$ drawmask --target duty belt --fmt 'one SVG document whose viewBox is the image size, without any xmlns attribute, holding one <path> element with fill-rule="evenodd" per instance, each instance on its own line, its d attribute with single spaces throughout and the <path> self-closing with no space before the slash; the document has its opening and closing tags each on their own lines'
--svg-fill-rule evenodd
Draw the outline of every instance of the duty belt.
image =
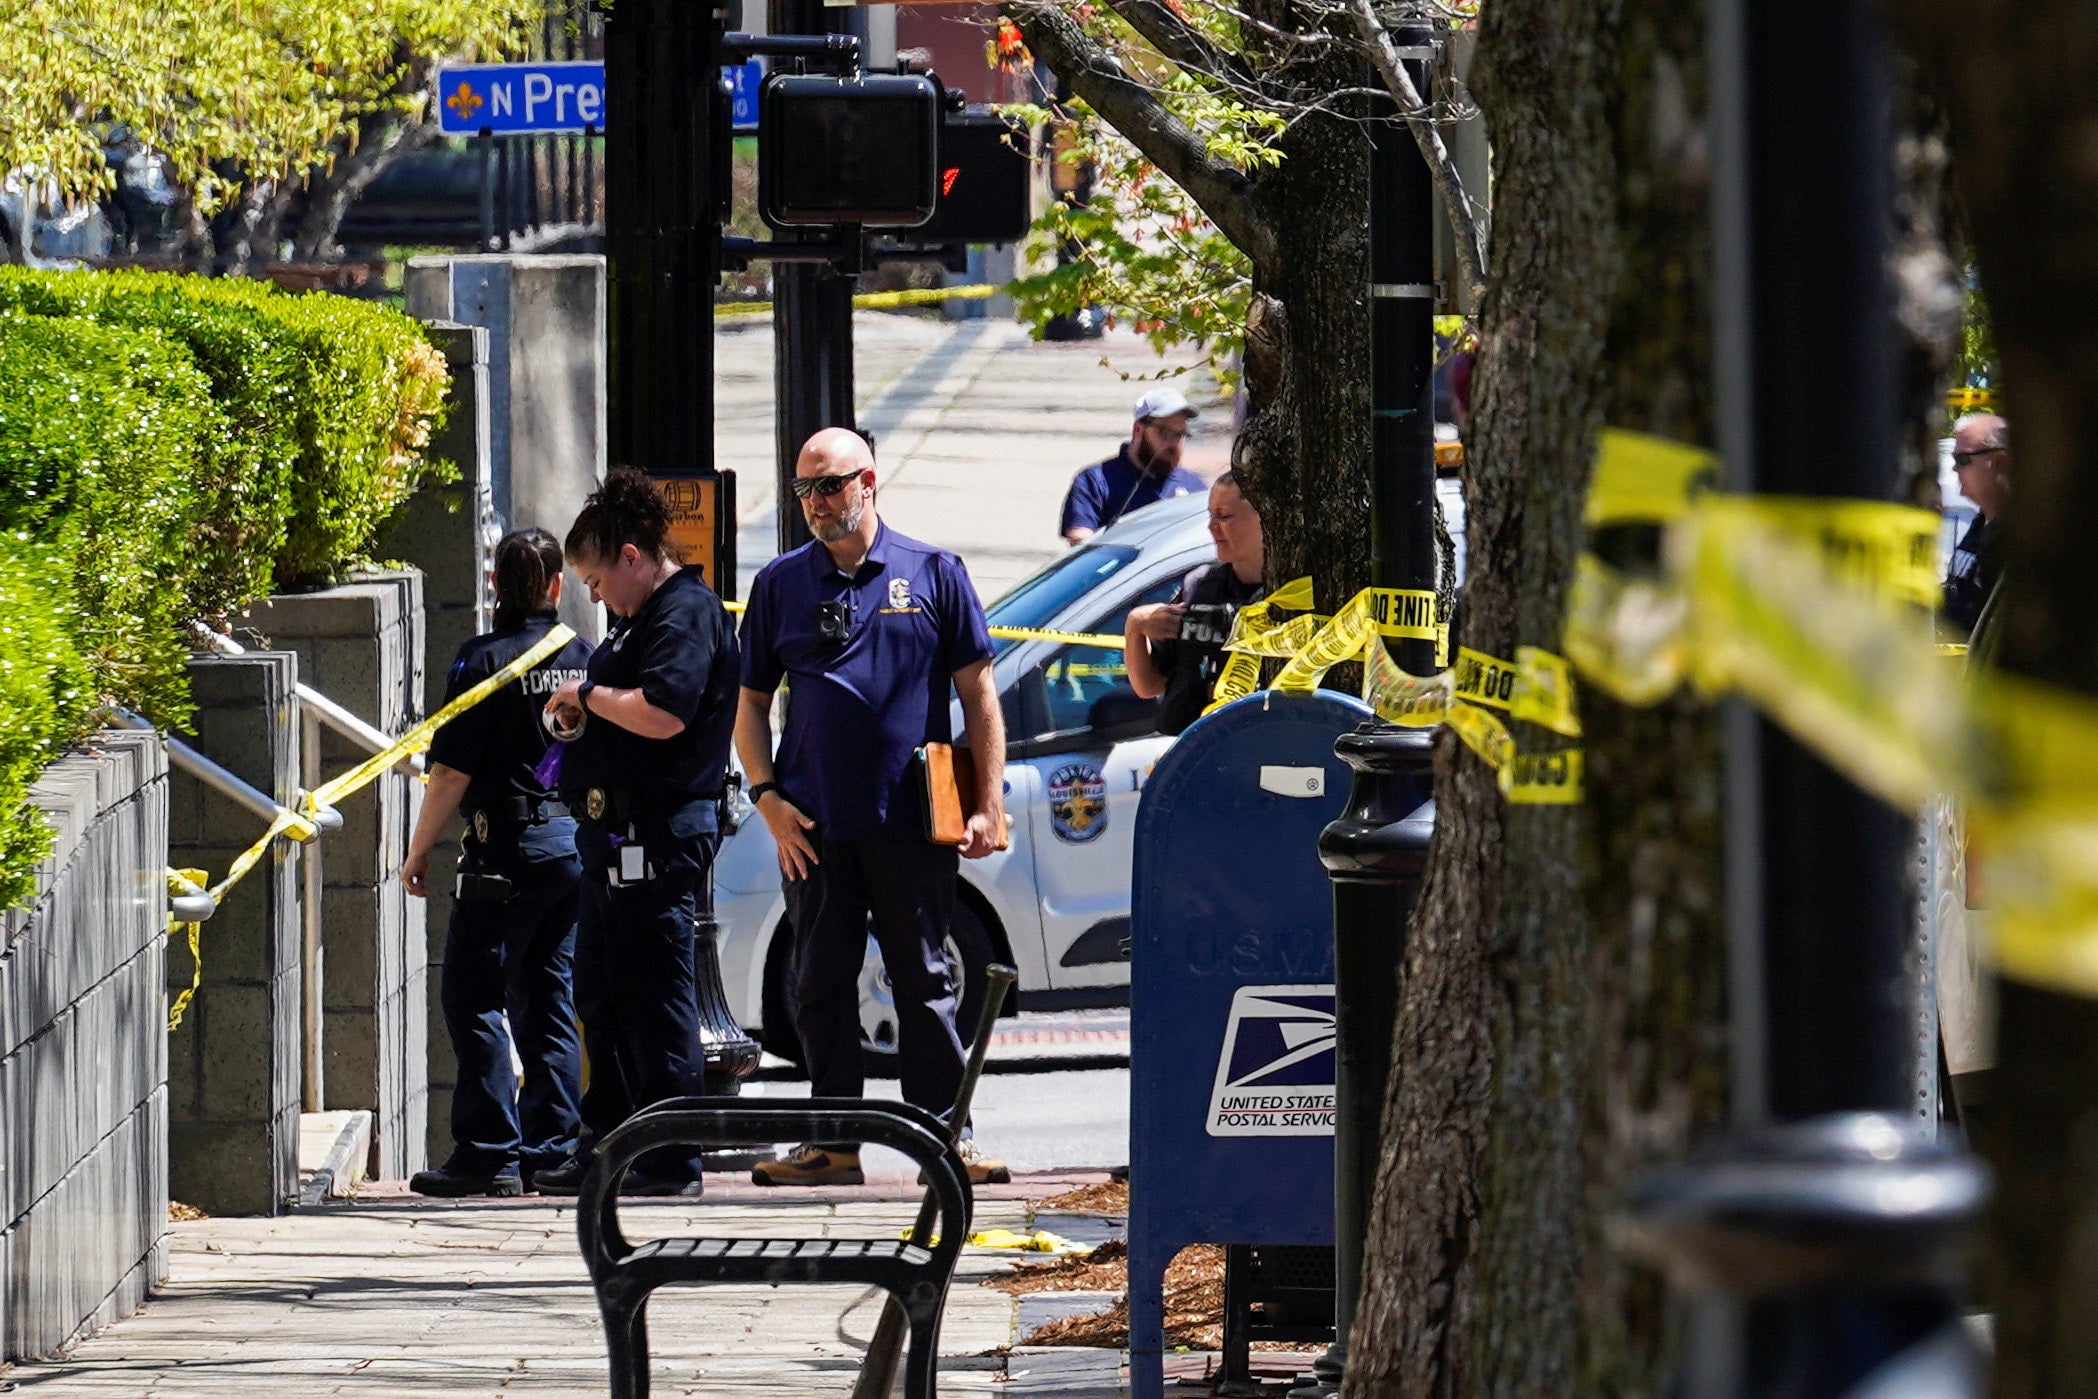
<svg viewBox="0 0 2098 1399">
<path fill-rule="evenodd" d="M 570 816 L 569 808 L 559 800 L 522 797 L 512 797 L 485 805 L 473 811 L 468 819 L 474 835 L 479 842 L 488 843 L 492 836 L 518 827 L 541 824 Z"/>
</svg>

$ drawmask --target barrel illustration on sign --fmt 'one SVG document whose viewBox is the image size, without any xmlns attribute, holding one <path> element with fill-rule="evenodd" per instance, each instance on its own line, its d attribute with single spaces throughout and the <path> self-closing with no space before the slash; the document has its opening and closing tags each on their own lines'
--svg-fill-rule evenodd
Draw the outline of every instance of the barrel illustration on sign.
<svg viewBox="0 0 2098 1399">
<path fill-rule="evenodd" d="M 1332 1136 L 1336 1101 L 1334 989 L 1331 985 L 1242 986 L 1235 991 L 1223 1035 L 1207 1123 L 1209 1136 Z"/>
</svg>

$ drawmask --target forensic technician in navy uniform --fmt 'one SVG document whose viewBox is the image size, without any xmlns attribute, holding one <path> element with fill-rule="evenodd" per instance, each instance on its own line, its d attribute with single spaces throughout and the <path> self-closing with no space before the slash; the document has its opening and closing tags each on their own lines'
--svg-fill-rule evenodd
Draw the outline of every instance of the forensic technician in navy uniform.
<svg viewBox="0 0 2098 1399">
<path fill-rule="evenodd" d="M 834 427 L 812 435 L 799 456 L 794 488 L 815 539 L 767 564 L 753 583 L 742 631 L 743 661 L 736 736 L 752 799 L 776 840 L 796 947 L 796 1027 L 816 1096 L 860 1097 L 864 1090 L 857 989 L 871 923 L 894 991 L 904 1100 L 942 1116 L 952 1109 L 965 1060 L 955 1023 L 957 989 L 944 953 L 956 896 L 958 859 L 988 856 L 1003 837 L 1003 721 L 991 673 L 992 643 L 975 589 L 958 557 L 890 530 L 875 512 L 875 463 L 865 438 Z M 950 741 L 950 697 L 958 692 L 979 778 L 961 849 L 929 842 L 922 771 L 913 760 L 921 744 Z M 857 1142 L 810 1143 L 753 1169 L 760 1185 L 861 1183 Z M 977 1182 L 1008 1178 L 1004 1167 L 964 1143 L 962 1154 Z M 784 681 L 789 690 L 785 727 L 775 759 L 770 715 L 774 693 Z"/>
<path fill-rule="evenodd" d="M 669 543 L 670 512 L 661 494 L 640 471 L 614 467 L 581 511 L 565 541 L 567 560 L 615 619 L 588 663 L 587 679 L 562 686 L 547 703 L 547 722 L 557 735 L 574 733 L 562 751 L 559 789 L 579 818 L 577 846 L 584 870 L 574 986 L 592 1073 L 582 1104 L 583 1133 L 576 1157 L 534 1178 L 542 1192 L 578 1191 L 593 1145 L 633 1113 L 663 1100 L 703 1092 L 695 965 L 697 897 L 708 885 L 727 773 L 737 680 L 737 643 L 722 603 L 696 567 L 683 566 Z M 698 1195 L 701 1164 L 697 1149 L 667 1148 L 639 1158 L 623 1189 L 632 1194 Z"/>
<path fill-rule="evenodd" d="M 428 789 L 400 878 L 411 894 L 426 896 L 429 856 L 455 811 L 465 815 L 467 829 L 441 972 L 441 1007 L 459 1067 L 450 1115 L 454 1147 L 445 1165 L 415 1174 L 409 1188 L 430 1196 L 519 1195 L 533 1170 L 565 1159 L 574 1149 L 579 1121 L 579 1051 L 570 991 L 579 879 L 574 821 L 535 774 L 549 744 L 540 719 L 547 695 L 581 676 L 590 648 L 573 639 L 552 655 L 438 729 L 429 752 Z M 447 676 L 447 703 L 539 644 L 554 625 L 563 564 L 559 544 L 544 530 L 524 529 L 502 538 L 495 551 L 496 628 L 463 644 Z M 521 1084 L 512 1062 L 513 1041 L 523 1072 Z"/>
</svg>

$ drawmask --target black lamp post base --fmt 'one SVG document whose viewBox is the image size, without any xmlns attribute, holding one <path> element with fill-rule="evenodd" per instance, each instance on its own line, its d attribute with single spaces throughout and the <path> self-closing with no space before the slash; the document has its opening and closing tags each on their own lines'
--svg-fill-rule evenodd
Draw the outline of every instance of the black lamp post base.
<svg viewBox="0 0 2098 1399">
<path fill-rule="evenodd" d="M 1981 1394 L 1986 1384 L 1965 1340 L 1960 1308 L 1966 1250 L 1989 1193 L 1987 1171 L 1955 1142 L 1926 1136 L 1911 1119 L 1891 1114 L 1843 1112 L 1730 1137 L 1709 1156 L 1650 1175 L 1633 1189 L 1619 1238 L 1626 1251 L 1655 1265 L 1701 1301 L 1683 1392 L 1687 1399 L 1834 1399 L 1842 1395 L 1924 1392 L 1952 1399 Z M 1932 1357 L 1956 1367 L 1927 1390 L 1880 1389 L 1889 1376 Z M 1962 1365 L 1972 1381 L 1955 1382 Z"/>
</svg>

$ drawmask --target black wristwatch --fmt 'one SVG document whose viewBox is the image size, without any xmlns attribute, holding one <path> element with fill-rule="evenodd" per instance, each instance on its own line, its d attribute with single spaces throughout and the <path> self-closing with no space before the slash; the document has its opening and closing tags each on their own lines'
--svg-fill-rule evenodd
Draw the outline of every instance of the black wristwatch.
<svg viewBox="0 0 2098 1399">
<path fill-rule="evenodd" d="M 586 679 L 579 685 L 576 693 L 578 705 L 587 715 L 589 695 L 597 688 L 596 681 Z"/>
<path fill-rule="evenodd" d="M 754 808 L 760 803 L 763 796 L 769 792 L 781 792 L 780 784 L 774 781 L 767 781 L 755 785 L 750 789 L 749 797 Z"/>
</svg>

